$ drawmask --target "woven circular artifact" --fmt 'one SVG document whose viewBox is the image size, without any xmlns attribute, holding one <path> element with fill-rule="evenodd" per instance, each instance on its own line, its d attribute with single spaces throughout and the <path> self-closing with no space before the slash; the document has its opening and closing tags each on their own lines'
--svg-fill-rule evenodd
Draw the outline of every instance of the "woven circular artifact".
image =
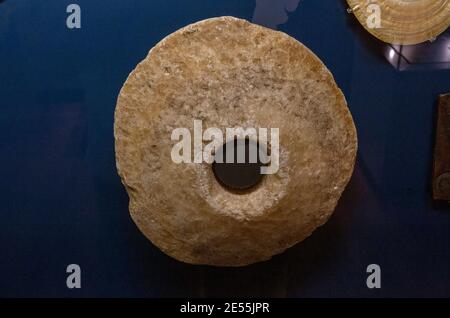
<svg viewBox="0 0 450 318">
<path fill-rule="evenodd" d="M 362 25 L 373 35 L 383 41 L 391 44 L 408 45 L 416 44 L 430 40 L 435 38 L 449 27 L 450 23 L 450 0 L 347 0 L 350 8 Z M 380 24 L 376 24 L 376 16 L 379 12 Z"/>
<path fill-rule="evenodd" d="M 187 263 L 223 266 L 241 266 L 268 259 L 307 237 L 330 217 L 353 171 L 357 145 L 356 131 L 344 97 L 327 68 L 310 50 L 287 35 L 230 16 L 205 20 L 188 26 L 172 34 L 156 45 L 129 76 L 119 95 L 115 115 L 115 140 L 117 168 L 130 198 L 130 213 L 137 226 L 153 243 L 170 256 Z M 193 120 L 202 120 L 203 130 L 214 127 L 223 130 L 234 127 L 279 128 L 279 169 L 277 173 L 264 175 L 256 186 L 241 192 L 226 187 L 217 180 L 210 163 L 174 163 L 171 154 L 175 142 L 170 139 L 174 128 L 186 127 L 193 133 Z"/>
</svg>

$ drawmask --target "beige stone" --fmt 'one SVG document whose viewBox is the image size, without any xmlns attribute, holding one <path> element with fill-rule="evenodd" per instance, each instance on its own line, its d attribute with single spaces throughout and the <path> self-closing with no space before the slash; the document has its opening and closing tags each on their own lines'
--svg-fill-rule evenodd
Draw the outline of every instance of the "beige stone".
<svg viewBox="0 0 450 318">
<path fill-rule="evenodd" d="M 408 45 L 416 44 L 434 39 L 448 28 L 450 24 L 450 0 L 378 0 L 374 1 L 360 0 L 347 0 L 348 4 L 363 27 L 373 35 L 382 41 L 393 44 Z M 368 23 L 368 18 L 371 22 L 374 11 L 368 5 L 379 5 L 381 16 L 380 27 L 373 28 L 372 23 Z"/>
<path fill-rule="evenodd" d="M 118 97 L 114 128 L 117 168 L 130 198 L 130 214 L 142 233 L 164 252 L 182 262 L 222 266 L 241 266 L 266 260 L 308 237 L 317 227 L 325 223 L 332 213 L 353 171 L 357 146 L 356 130 L 344 97 L 327 68 L 310 50 L 290 36 L 230 16 L 205 20 L 188 26 L 172 34 L 156 45 L 129 76 Z M 265 176 L 259 186 L 243 194 L 232 192 L 221 186 L 214 177 L 210 164 L 175 164 L 171 159 L 171 151 L 174 144 L 170 137 L 173 129 L 180 127 L 192 128 L 194 118 L 203 120 L 204 128 L 249 127 L 280 128 L 280 168 L 277 174 Z"/>
</svg>

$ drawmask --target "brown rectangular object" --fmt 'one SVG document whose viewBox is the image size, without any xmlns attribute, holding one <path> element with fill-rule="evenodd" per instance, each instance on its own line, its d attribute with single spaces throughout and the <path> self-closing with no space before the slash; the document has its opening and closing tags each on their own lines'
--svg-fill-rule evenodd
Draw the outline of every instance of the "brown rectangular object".
<svg viewBox="0 0 450 318">
<path fill-rule="evenodd" d="M 440 95 L 439 100 L 437 117 L 436 136 L 434 155 L 433 182 L 433 199 L 438 200 L 445 200 L 450 201 L 450 94 L 443 95 Z"/>
</svg>

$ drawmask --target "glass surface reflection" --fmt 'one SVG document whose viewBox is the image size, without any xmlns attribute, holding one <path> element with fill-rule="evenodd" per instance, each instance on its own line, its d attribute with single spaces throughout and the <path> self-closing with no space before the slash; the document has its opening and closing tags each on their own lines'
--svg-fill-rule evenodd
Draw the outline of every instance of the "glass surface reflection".
<svg viewBox="0 0 450 318">
<path fill-rule="evenodd" d="M 416 45 L 386 45 L 384 53 L 386 58 L 391 65 L 399 71 L 423 69 L 450 69 L 450 30 L 447 30 L 436 39 Z"/>
</svg>

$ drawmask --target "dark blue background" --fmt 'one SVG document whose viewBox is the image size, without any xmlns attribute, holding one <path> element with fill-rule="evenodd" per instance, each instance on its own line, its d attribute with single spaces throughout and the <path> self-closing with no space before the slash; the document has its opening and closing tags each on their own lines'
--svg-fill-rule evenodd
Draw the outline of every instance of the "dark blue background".
<svg viewBox="0 0 450 318">
<path fill-rule="evenodd" d="M 380 53 L 381 42 L 368 35 L 346 10 L 343 0 L 303 0 L 287 22 L 278 28 L 301 41 L 315 52 L 331 70 L 346 96 L 359 133 L 359 156 L 354 175 L 331 220 L 305 241 L 270 261 L 243 268 L 230 269 L 185 265 L 165 256 L 139 232 L 127 213 L 128 198 L 116 172 L 113 137 L 113 116 L 117 94 L 128 74 L 159 40 L 186 24 L 214 16 L 231 15 L 251 20 L 256 0 L 108 0 L 47 1 L 5 0 L 0 6 L 0 296 L 285 296 L 298 297 L 321 296 L 450 296 L 450 210 L 433 206 L 430 197 L 430 178 L 435 108 L 438 94 L 450 91 L 450 70 L 396 72 Z M 77 2 L 82 8 L 82 28 L 76 31 L 66 28 L 66 5 Z M 82 289 L 70 291 L 66 286 L 66 266 L 71 263 L 79 264 L 82 269 Z M 370 291 L 366 286 L 366 266 L 372 263 L 380 264 L 382 271 L 382 289 Z"/>
</svg>

